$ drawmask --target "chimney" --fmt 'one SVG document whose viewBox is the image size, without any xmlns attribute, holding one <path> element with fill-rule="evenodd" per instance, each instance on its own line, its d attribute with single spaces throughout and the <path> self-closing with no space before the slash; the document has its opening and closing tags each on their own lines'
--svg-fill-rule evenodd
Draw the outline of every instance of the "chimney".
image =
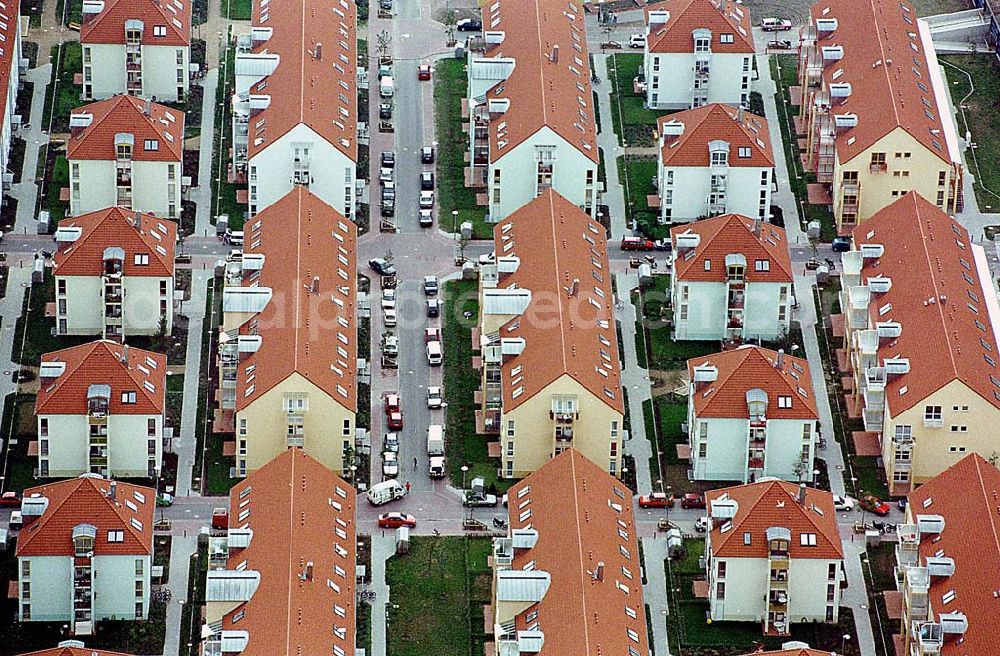
<svg viewBox="0 0 1000 656">
<path fill-rule="evenodd" d="M 550 60 L 553 63 L 558 63 L 559 59 L 559 50 L 560 48 L 558 44 L 554 44 L 552 50 Z"/>
<path fill-rule="evenodd" d="M 318 60 L 322 60 L 322 44 L 321 42 L 317 42 L 315 48 L 315 58 Z"/>
<path fill-rule="evenodd" d="M 752 231 L 755 236 L 760 237 L 761 233 L 762 225 L 762 221 L 759 217 L 755 217 L 753 221 L 753 226 Z"/>
<path fill-rule="evenodd" d="M 135 211 L 133 219 L 133 225 L 136 230 L 141 230 L 141 215 L 139 211 Z"/>
<path fill-rule="evenodd" d="M 319 293 L 320 284 L 320 280 L 319 276 L 314 276 L 312 279 L 310 290 L 311 293 Z"/>
<path fill-rule="evenodd" d="M 577 297 L 578 293 L 580 282 L 578 278 L 574 278 L 570 292 L 570 297 Z"/>
<path fill-rule="evenodd" d="M 129 361 L 129 348 L 127 344 L 124 344 L 121 356 L 121 360 L 120 360 L 122 364 L 127 366 Z"/>
<path fill-rule="evenodd" d="M 599 561 L 597 564 L 592 577 L 593 581 L 603 581 L 604 569 L 604 565 L 603 561 Z"/>
<path fill-rule="evenodd" d="M 148 117 L 149 116 L 151 115 L 151 101 L 147 98 L 144 103 L 143 111 L 144 115 Z"/>
<path fill-rule="evenodd" d="M 783 369 L 785 353 L 783 349 L 778 349 L 774 367 L 778 369 Z"/>
<path fill-rule="evenodd" d="M 117 488 L 117 482 L 113 479 L 110 483 L 108 494 L 108 498 L 112 500 L 116 500 Z"/>
<path fill-rule="evenodd" d="M 305 572 L 305 580 L 309 581 L 313 581 L 313 576 L 314 564 L 312 561 L 308 561 L 306 565 Z"/>
<path fill-rule="evenodd" d="M 805 483 L 800 483 L 799 488 L 797 500 L 800 505 L 805 506 L 806 500 L 806 487 Z"/>
</svg>

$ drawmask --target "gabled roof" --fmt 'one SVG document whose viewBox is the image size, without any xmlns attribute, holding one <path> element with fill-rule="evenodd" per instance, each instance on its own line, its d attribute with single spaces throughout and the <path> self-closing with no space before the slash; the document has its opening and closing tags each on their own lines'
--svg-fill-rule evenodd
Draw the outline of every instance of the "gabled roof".
<svg viewBox="0 0 1000 656">
<path fill-rule="evenodd" d="M 84 44 L 125 44 L 125 26 L 127 21 L 134 20 L 142 21 L 143 26 L 141 43 L 147 46 L 190 46 L 192 7 L 190 0 L 105 0 L 103 12 L 93 14 L 84 13 L 80 31 L 80 41 Z M 157 28 L 162 28 L 162 35 L 157 34 Z"/>
<path fill-rule="evenodd" d="M 59 276 L 102 276 L 104 251 L 110 247 L 124 248 L 123 276 L 173 277 L 175 268 L 175 247 L 177 239 L 177 224 L 169 220 L 159 219 L 152 215 L 117 207 L 113 207 L 60 221 L 59 228 L 79 227 L 83 231 L 79 238 L 71 242 L 59 242 L 54 257 L 54 275 Z M 148 265 L 137 265 L 134 255 L 148 254 Z"/>
<path fill-rule="evenodd" d="M 706 28 L 711 31 L 711 52 L 716 53 L 744 53 L 751 54 L 755 52 L 749 8 L 745 5 L 729 0 L 666 0 L 645 6 L 646 23 L 649 27 L 649 15 L 651 11 L 664 10 L 669 12 L 669 18 L 665 25 L 657 24 L 652 26 L 647 37 L 648 49 L 650 53 L 694 53 L 693 31 Z M 721 43 L 720 34 L 733 34 L 733 43 Z"/>
<path fill-rule="evenodd" d="M 928 595 L 931 609 L 936 613 L 963 612 L 969 621 L 969 629 L 963 634 L 946 634 L 941 656 L 961 656 L 995 653 L 1000 620 L 995 611 L 998 602 L 996 574 L 1000 569 L 1000 471 L 978 454 L 970 454 L 908 495 L 909 515 L 932 514 L 944 517 L 944 529 L 936 536 L 927 536 L 920 541 L 919 552 L 922 566 L 927 557 L 941 555 L 955 560 L 955 572 L 947 577 L 932 576 Z M 948 592 L 954 592 L 954 601 L 946 604 L 941 597 Z"/>
<path fill-rule="evenodd" d="M 88 475 L 27 489 L 24 493 L 25 499 L 37 496 L 48 498 L 48 506 L 44 513 L 36 519 L 25 517 L 26 524 L 19 533 L 16 550 L 17 557 L 52 556 L 71 556 L 75 553 L 72 538 L 73 528 L 81 524 L 91 524 L 96 530 L 94 556 L 133 555 L 151 555 L 153 550 L 153 523 L 156 490 L 150 488 Z M 123 531 L 122 541 L 108 542 L 108 531 Z M 110 498 L 112 484 L 116 488 L 114 499 Z"/>
<path fill-rule="evenodd" d="M 550 573 L 550 586 L 541 601 L 528 607 L 515 618 L 516 629 L 528 629 L 527 613 L 538 610 L 538 630 L 544 634 L 544 654 L 591 656 L 628 653 L 629 645 L 641 654 L 649 653 L 637 536 L 638 528 L 634 517 L 631 493 L 624 484 L 601 469 L 575 449 L 568 449 L 509 489 L 509 524 L 512 530 L 529 526 L 539 533 L 534 547 L 515 553 L 511 570 L 524 570 L 530 561 L 534 570 Z M 594 578 L 598 563 L 604 563 L 603 576 L 599 581 Z M 630 640 L 626 630 L 635 631 L 638 641 Z M 635 612 L 633 618 L 626 611 L 626 607 Z"/>
<path fill-rule="evenodd" d="M 789 558 L 843 559 L 843 552 L 831 493 L 813 488 L 805 488 L 806 494 L 804 505 L 798 501 L 799 486 L 775 479 L 709 491 L 706 496 L 710 510 L 712 501 L 727 497 L 737 502 L 738 508 L 734 519 L 722 522 L 716 520 L 710 533 L 712 557 L 767 558 L 769 553 L 766 533 L 769 528 L 778 527 L 790 530 Z M 803 546 L 801 537 L 804 533 L 816 535 L 814 546 Z M 750 545 L 746 544 L 744 533 L 750 533 Z"/>
<path fill-rule="evenodd" d="M 490 115 L 490 158 L 496 161 L 545 127 L 551 129 L 593 162 L 597 163 L 596 126 L 590 80 L 590 68 L 584 14 L 579 4 L 557 0 L 499 0 L 483 4 L 482 21 L 486 31 L 503 31 L 503 43 L 487 48 L 487 57 L 511 57 L 517 62 L 507 79 L 494 86 L 486 95 L 488 99 L 509 99 L 510 105 L 506 112 Z"/>
<path fill-rule="evenodd" d="M 734 254 L 743 255 L 746 261 L 745 280 L 751 283 L 791 283 L 793 279 L 789 249 L 784 229 L 767 223 L 755 224 L 755 220 L 738 214 L 728 214 L 673 227 L 670 231 L 675 257 L 674 266 L 678 280 L 688 282 L 723 282 L 727 281 L 726 256 Z M 694 249 L 678 248 L 678 235 L 695 234 L 700 236 L 699 245 Z M 768 271 L 757 271 L 756 260 L 768 260 Z M 705 260 L 710 260 L 710 268 L 706 269 Z"/>
<path fill-rule="evenodd" d="M 774 163 L 766 118 L 719 103 L 715 103 L 663 116 L 658 121 L 658 131 L 662 138 L 660 157 L 663 166 L 710 167 L 710 155 L 709 144 L 714 141 L 728 142 L 728 167 L 773 167 Z M 683 124 L 683 132 L 680 136 L 664 135 L 664 127 L 673 123 Z M 749 157 L 740 156 L 740 148 L 749 148 Z"/>
<path fill-rule="evenodd" d="M 500 338 L 523 338 L 525 345 L 522 354 L 504 359 L 501 371 L 504 410 L 509 411 L 535 396 L 560 377 L 567 375 L 617 412 L 624 413 L 607 247 L 604 228 L 571 202 L 549 189 L 496 225 L 494 231 L 496 256 L 516 256 L 521 260 L 515 272 L 501 275 L 497 287 L 502 288 L 514 286 L 531 291 L 532 299 L 522 316 L 510 320 L 500 331 Z"/>
<path fill-rule="evenodd" d="M 67 145 L 67 160 L 116 160 L 116 134 L 128 134 L 133 136 L 132 161 L 154 161 L 177 162 L 182 161 L 185 113 L 128 95 L 120 95 L 83 106 L 72 111 L 71 124 L 74 116 L 92 115 L 90 126 L 72 129 Z M 146 149 L 147 142 L 156 142 L 156 149 Z"/>
<path fill-rule="evenodd" d="M 52 648 L 33 652 L 20 654 L 20 656 L 129 656 L 123 653 L 82 647 L 70 646 L 58 646 Z"/>
<path fill-rule="evenodd" d="M 270 106 L 250 116 L 248 157 L 252 158 L 298 125 L 304 124 L 353 161 L 357 162 L 357 94 L 356 83 L 357 59 L 356 4 L 348 0 L 281 2 L 253 1 L 252 26 L 272 31 L 268 39 L 254 43 L 251 52 L 278 55 L 280 61 L 272 73 L 250 87 L 250 94 L 270 95 Z M 237 56 L 237 71 L 241 67 Z"/>
<path fill-rule="evenodd" d="M 249 271 L 244 286 L 255 284 L 272 290 L 272 298 L 263 311 L 240 327 L 240 334 L 257 334 L 263 339 L 259 350 L 241 359 L 237 376 L 236 410 L 240 411 L 294 373 L 301 375 L 351 411 L 356 411 L 357 326 L 356 321 L 356 252 L 357 226 L 302 186 L 297 187 L 254 217 L 245 227 L 244 252 L 248 254 L 264 254 L 265 260 L 258 277 Z"/>
<path fill-rule="evenodd" d="M 918 20 L 913 6 L 905 0 L 822 0 L 812 5 L 811 18 L 813 26 L 817 19 L 837 19 L 838 28 L 830 32 L 819 32 L 815 47 L 843 46 L 843 57 L 822 68 L 823 87 L 828 90 L 831 83 L 850 83 L 851 95 L 830 110 L 837 114 L 857 114 L 858 126 L 836 131 L 836 152 L 841 165 L 865 151 L 896 128 L 902 128 L 932 153 L 948 163 L 961 163 L 957 139 L 928 26 L 924 21 Z"/>
<path fill-rule="evenodd" d="M 808 362 L 803 359 L 782 354 L 783 363 L 781 367 L 777 366 L 778 355 L 775 351 L 755 346 L 746 346 L 733 350 L 688 360 L 687 367 L 690 380 L 695 381 L 694 371 L 697 366 L 710 365 L 718 369 L 718 378 L 713 382 L 696 383 L 692 396 L 696 418 L 749 418 L 746 392 L 752 389 L 762 389 L 767 395 L 767 408 L 766 415 L 768 419 L 818 419 Z M 778 397 L 791 397 L 791 408 L 782 408 Z"/>
<path fill-rule="evenodd" d="M 166 355 L 126 346 L 107 340 L 98 340 L 86 344 L 44 354 L 41 363 L 60 362 L 65 363 L 64 373 L 55 378 L 40 378 L 40 389 L 36 398 L 35 413 L 39 415 L 65 414 L 84 415 L 88 413 L 88 390 L 93 385 L 106 385 L 110 387 L 109 414 L 155 415 L 164 413 L 166 370 Z M 135 392 L 135 403 L 122 403 L 122 392 Z"/>
<path fill-rule="evenodd" d="M 997 337 L 997 305 L 984 252 L 980 246 L 973 244 L 966 228 L 915 192 L 911 192 L 873 215 L 854 231 L 854 244 L 882 244 L 885 250 L 881 258 L 865 258 L 861 271 L 861 283 L 878 276 L 891 278 L 891 288 L 885 293 L 872 293 L 869 308 L 870 326 L 881 322 L 898 322 L 903 328 L 898 338 L 879 340 L 878 355 L 880 362 L 886 358 L 904 357 L 909 359 L 910 373 L 888 377 L 885 393 L 891 415 L 895 416 L 919 404 L 928 396 L 955 380 L 961 381 L 995 407 L 1000 408 L 1000 370 L 989 362 L 1000 362 Z"/>
<path fill-rule="evenodd" d="M 247 527 L 253 531 L 248 547 L 231 550 L 227 564 L 229 571 L 239 568 L 259 572 L 259 584 L 249 601 L 239 604 L 224 616 L 222 630 L 245 631 L 250 635 L 241 656 L 308 655 L 335 654 L 334 645 L 342 649 L 340 653 L 353 654 L 355 642 L 356 493 L 353 487 L 297 447 L 285 451 L 232 488 L 230 495 L 230 528 Z M 312 579 L 305 576 L 307 563 L 312 563 Z"/>
</svg>

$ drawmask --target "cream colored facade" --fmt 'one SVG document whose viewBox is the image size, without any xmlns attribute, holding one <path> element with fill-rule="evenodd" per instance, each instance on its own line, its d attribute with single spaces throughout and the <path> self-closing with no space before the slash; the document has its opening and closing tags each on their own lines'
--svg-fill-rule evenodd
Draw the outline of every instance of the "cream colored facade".
<svg viewBox="0 0 1000 656">
<path fill-rule="evenodd" d="M 100 276 L 56 276 L 57 333 L 61 335 L 100 335 L 110 339 L 108 328 L 113 331 L 119 327 L 125 336 L 140 335 L 155 335 L 160 331 L 162 318 L 166 319 L 165 334 L 170 335 L 173 325 L 173 301 L 174 277 L 129 276 L 121 275 L 119 279 L 123 293 L 117 326 L 110 326 L 107 319 L 112 313 L 108 307 L 106 292 L 108 288 Z"/>
<path fill-rule="evenodd" d="M 841 162 L 835 153 L 832 178 L 834 216 L 840 229 L 850 229 L 897 200 L 911 189 L 951 215 L 957 211 L 958 193 L 962 183 L 962 169 L 954 167 L 918 141 L 903 128 L 898 127 L 873 145 L 847 162 Z"/>
<path fill-rule="evenodd" d="M 520 478 L 537 470 L 550 459 L 568 448 L 575 448 L 593 462 L 615 476 L 620 474 L 624 443 L 623 416 L 590 392 L 570 376 L 564 374 L 542 390 L 510 411 L 501 410 L 500 417 L 502 455 L 501 465 L 504 478 Z M 573 398 L 577 409 L 575 413 L 555 413 L 553 402 Z"/>
<path fill-rule="evenodd" d="M 164 419 L 162 415 L 128 414 L 109 414 L 102 418 L 92 418 L 85 414 L 42 414 L 36 416 L 39 443 L 38 464 L 40 477 L 68 477 L 88 473 L 95 473 L 110 477 L 156 477 L 161 470 Z"/>
<path fill-rule="evenodd" d="M 1000 409 L 959 380 L 954 380 L 894 418 L 886 408 L 883 435 L 883 456 L 891 495 L 907 493 L 911 488 L 929 480 L 953 465 L 970 453 L 977 453 L 987 459 L 1000 451 L 1000 439 L 996 428 L 1000 423 Z"/>
<path fill-rule="evenodd" d="M 123 42 L 118 44 L 84 43 L 82 48 L 83 98 L 89 100 L 100 100 L 127 93 L 146 98 L 154 98 L 159 102 L 184 102 L 189 86 L 190 47 L 140 44 L 127 47 Z M 129 67 L 135 66 L 136 71 L 127 71 L 127 62 Z"/>
<path fill-rule="evenodd" d="M 344 472 L 344 454 L 354 448 L 355 413 L 347 409 L 334 398 L 297 372 L 293 372 L 286 379 L 265 392 L 236 414 L 237 464 L 237 475 L 242 477 L 257 470 L 290 446 L 301 446 L 305 452 L 338 474 Z M 306 408 L 300 412 L 288 412 L 285 399 L 306 397 Z"/>
<path fill-rule="evenodd" d="M 69 161 L 70 175 L 70 215 L 77 216 L 117 205 L 121 207 L 154 214 L 160 217 L 175 219 L 181 215 L 181 189 L 182 161 L 143 161 L 139 160 L 123 161 L 120 166 L 115 160 L 71 160 Z M 126 168 L 129 175 L 123 174 Z M 52 217 L 59 220 L 64 217 Z"/>
</svg>

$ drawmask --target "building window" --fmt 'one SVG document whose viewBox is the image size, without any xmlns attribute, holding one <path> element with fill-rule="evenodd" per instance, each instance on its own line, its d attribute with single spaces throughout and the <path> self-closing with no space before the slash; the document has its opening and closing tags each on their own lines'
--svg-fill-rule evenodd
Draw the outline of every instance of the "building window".
<svg viewBox="0 0 1000 656">
<path fill-rule="evenodd" d="M 835 584 L 828 584 L 827 589 L 827 602 L 833 602 L 835 598 Z"/>
<path fill-rule="evenodd" d="M 954 433 L 964 433 L 968 432 L 968 425 L 950 425 L 950 431 Z"/>
<path fill-rule="evenodd" d="M 837 563 L 829 563 L 828 568 L 828 580 L 836 580 L 837 572 Z"/>
<path fill-rule="evenodd" d="M 816 546 L 817 542 L 817 537 L 815 533 L 800 533 L 800 546 Z"/>
<path fill-rule="evenodd" d="M 894 471 L 893 476 L 893 482 L 896 483 L 904 484 L 908 482 L 910 473 L 909 470 L 903 470 L 901 471 Z"/>
<path fill-rule="evenodd" d="M 39 419 L 39 433 L 40 437 L 47 437 L 49 433 L 48 422 L 48 418 L 43 417 Z"/>
<path fill-rule="evenodd" d="M 778 408 L 783 409 L 790 409 L 792 406 L 792 396 L 778 396 Z"/>
<path fill-rule="evenodd" d="M 135 580 L 135 597 L 143 597 L 144 582 L 141 580 Z"/>
<path fill-rule="evenodd" d="M 756 259 L 755 262 L 755 271 L 760 272 L 768 272 L 770 263 L 768 259 Z"/>
<path fill-rule="evenodd" d="M 149 263 L 149 253 L 136 253 L 134 256 L 134 264 L 138 266 L 147 266 Z"/>
<path fill-rule="evenodd" d="M 140 577 L 144 575 L 144 561 L 141 559 L 135 559 L 135 576 Z"/>
<path fill-rule="evenodd" d="M 135 604 L 135 615 L 136 619 L 143 619 L 144 606 L 142 601 L 137 601 Z"/>
<path fill-rule="evenodd" d="M 925 421 L 940 421 L 942 418 L 942 406 L 935 406 L 929 405 L 925 407 L 925 412 L 924 417 Z"/>
<path fill-rule="evenodd" d="M 730 33 L 724 33 L 720 35 L 720 43 L 726 44 L 730 44 L 734 43 L 734 34 Z"/>
<path fill-rule="evenodd" d="M 723 560 L 717 560 L 717 578 L 724 579 L 726 575 L 726 568 L 727 562 Z"/>
<path fill-rule="evenodd" d="M 750 147 L 738 147 L 738 158 L 750 158 L 752 152 Z"/>
<path fill-rule="evenodd" d="M 109 530 L 107 533 L 107 541 L 110 543 L 120 543 L 124 541 L 124 530 Z"/>
<path fill-rule="evenodd" d="M 124 404 L 136 404 L 136 391 L 123 391 L 121 395 L 121 402 Z"/>
<path fill-rule="evenodd" d="M 153 25 L 153 35 L 156 37 L 166 37 L 167 29 L 166 25 Z"/>
<path fill-rule="evenodd" d="M 507 441 L 506 446 L 507 459 L 513 458 L 514 454 L 514 441 L 510 440 L 512 441 Z"/>
<path fill-rule="evenodd" d="M 711 166 L 728 166 L 728 152 L 724 150 L 716 150 L 711 152 Z"/>
<path fill-rule="evenodd" d="M 725 600 L 725 582 L 719 581 L 716 585 L 716 599 L 720 601 Z"/>
<path fill-rule="evenodd" d="M 247 435 L 247 418 L 239 418 L 239 427 L 238 429 L 239 435 L 243 436 Z"/>
<path fill-rule="evenodd" d="M 157 433 L 156 418 L 147 418 L 147 437 L 155 437 Z"/>
<path fill-rule="evenodd" d="M 22 606 L 22 620 L 27 621 L 31 619 L 31 607 L 30 603 L 23 603 Z"/>
<path fill-rule="evenodd" d="M 21 578 L 30 578 L 31 568 L 31 560 L 22 560 L 21 565 Z"/>
<path fill-rule="evenodd" d="M 21 600 L 30 600 L 31 596 L 31 583 L 26 581 L 21 583 Z"/>
<path fill-rule="evenodd" d="M 512 419 L 507 422 L 507 437 L 512 438 L 515 434 L 515 423 Z M 512 443 L 510 443 L 509 448 L 512 449 L 513 447 Z"/>
<path fill-rule="evenodd" d="M 826 622 L 831 623 L 834 621 L 834 607 L 830 605 L 826 606 Z"/>
<path fill-rule="evenodd" d="M 752 534 L 749 532 L 744 532 L 743 537 L 743 544 L 746 546 L 750 546 L 752 541 Z"/>
</svg>

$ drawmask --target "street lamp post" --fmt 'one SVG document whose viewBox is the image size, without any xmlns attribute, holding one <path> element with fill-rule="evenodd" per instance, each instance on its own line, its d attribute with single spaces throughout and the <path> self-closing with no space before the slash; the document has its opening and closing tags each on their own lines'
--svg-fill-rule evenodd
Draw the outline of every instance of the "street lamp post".
<svg viewBox="0 0 1000 656">
<path fill-rule="evenodd" d="M 847 641 L 851 640 L 851 635 L 846 633 L 842 635 L 841 653 L 845 653 L 846 643 Z"/>
<path fill-rule="evenodd" d="M 468 465 L 461 465 L 462 477 L 462 483 L 463 505 L 467 505 L 468 495 L 468 491 L 466 487 L 466 476 L 469 469 Z M 471 518 L 472 514 L 471 510 L 471 506 L 467 506 L 468 508 L 468 517 Z"/>
</svg>

